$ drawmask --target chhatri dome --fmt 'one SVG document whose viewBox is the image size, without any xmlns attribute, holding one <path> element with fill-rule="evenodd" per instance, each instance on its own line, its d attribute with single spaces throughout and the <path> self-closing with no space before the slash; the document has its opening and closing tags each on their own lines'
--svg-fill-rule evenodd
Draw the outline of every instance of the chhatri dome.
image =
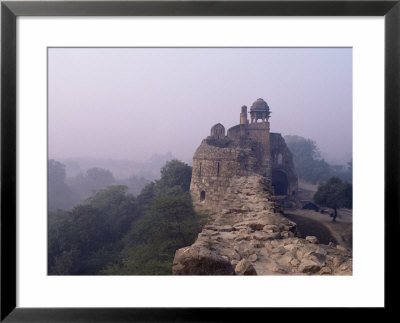
<svg viewBox="0 0 400 323">
<path fill-rule="evenodd" d="M 254 101 L 250 109 L 250 111 L 265 111 L 269 112 L 269 107 L 267 103 L 261 98 L 259 98 L 255 101 Z"/>
<path fill-rule="evenodd" d="M 268 105 L 261 97 L 254 102 L 253 103 L 250 109 L 251 123 L 257 123 L 257 120 L 261 119 L 262 121 L 263 122 L 267 122 L 269 117 L 270 117 L 270 110 Z"/>
</svg>

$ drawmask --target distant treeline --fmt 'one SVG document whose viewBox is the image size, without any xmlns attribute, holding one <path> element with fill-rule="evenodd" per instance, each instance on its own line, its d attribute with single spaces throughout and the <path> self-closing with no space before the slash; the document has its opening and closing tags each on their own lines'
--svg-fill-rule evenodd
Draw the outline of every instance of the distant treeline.
<svg viewBox="0 0 400 323">
<path fill-rule="evenodd" d="M 164 154 L 152 154 L 147 160 L 142 162 L 140 161 L 129 159 L 102 158 L 88 157 L 73 157 L 58 159 L 57 160 L 66 165 L 67 177 L 74 177 L 79 173 L 93 167 L 111 170 L 116 179 L 123 178 L 127 178 L 133 175 L 146 178 L 150 180 L 154 180 L 159 178 L 159 173 L 162 166 L 167 162 L 175 158 L 170 151 Z"/>
<path fill-rule="evenodd" d="M 293 160 L 298 177 L 313 184 L 324 182 L 333 177 L 337 177 L 346 182 L 352 182 L 352 161 L 350 161 L 345 165 L 329 165 L 322 157 L 315 141 L 298 136 L 292 135 L 284 136 L 286 143 L 293 155 Z"/>
<path fill-rule="evenodd" d="M 189 191 L 191 176 L 191 167 L 177 160 L 171 160 L 161 170 L 161 179 L 147 183 L 136 198 L 125 185 L 112 185 L 97 191 L 82 203 L 69 211 L 49 211 L 48 254 L 48 274 L 55 275 L 171 275 L 172 262 L 176 249 L 192 244 L 203 226 L 205 218 L 194 211 Z M 105 180 L 112 180 L 108 173 L 102 173 Z"/>
<path fill-rule="evenodd" d="M 48 162 L 48 204 L 49 210 L 53 211 L 58 209 L 67 210 L 71 209 L 75 206 L 83 202 L 97 191 L 112 185 L 123 185 L 128 188 L 128 192 L 134 195 L 138 195 L 144 186 L 150 182 L 147 178 L 132 175 L 124 179 L 115 179 L 110 170 L 94 167 L 90 168 L 83 172 L 78 173 L 72 177 L 67 177 L 66 166 L 62 163 L 51 158 Z"/>
</svg>

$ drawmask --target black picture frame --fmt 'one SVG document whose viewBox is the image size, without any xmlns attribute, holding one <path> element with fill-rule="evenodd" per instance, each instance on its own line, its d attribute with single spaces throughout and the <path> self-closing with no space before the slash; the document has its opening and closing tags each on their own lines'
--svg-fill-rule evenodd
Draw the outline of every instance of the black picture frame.
<svg viewBox="0 0 400 323">
<path fill-rule="evenodd" d="M 1 6 L 1 295 L 1 321 L 10 322 L 85 322 L 90 321 L 111 322 L 121 322 L 218 321 L 236 321 L 243 309 L 216 308 L 212 309 L 155 308 L 64 308 L 60 309 L 40 308 L 16 308 L 17 293 L 16 288 L 16 166 L 17 160 L 16 151 L 16 20 L 18 16 L 385 16 L 385 22 L 385 309 L 395 308 L 394 296 L 390 297 L 390 289 L 399 285 L 398 273 L 393 272 L 396 268 L 393 262 L 398 252 L 396 244 L 392 239 L 399 234 L 399 179 L 400 151 L 399 147 L 400 71 L 400 0 L 358 1 L 338 1 L 326 0 L 304 1 L 284 1 L 264 0 L 260 1 L 65 1 L 2 1 Z M 254 316 L 264 309 L 246 309 Z"/>
</svg>

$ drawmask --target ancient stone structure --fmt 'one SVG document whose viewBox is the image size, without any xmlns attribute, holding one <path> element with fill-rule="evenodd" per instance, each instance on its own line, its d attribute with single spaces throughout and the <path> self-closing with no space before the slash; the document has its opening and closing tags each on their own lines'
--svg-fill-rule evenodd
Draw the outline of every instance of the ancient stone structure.
<svg viewBox="0 0 400 323">
<path fill-rule="evenodd" d="M 212 127 L 210 136 L 204 139 L 196 151 L 193 158 L 193 167 L 191 189 L 192 198 L 196 208 L 200 210 L 214 211 L 218 209 L 232 178 L 236 176 L 245 176 L 256 174 L 270 178 L 276 194 L 295 201 L 297 189 L 297 178 L 292 159 L 292 155 L 280 133 L 271 133 L 269 124 L 270 110 L 268 105 L 261 97 L 253 103 L 250 109 L 250 124 L 247 118 L 247 107 L 242 105 L 240 116 L 240 124 L 230 128 L 225 136 L 225 128 L 219 123 Z"/>
<path fill-rule="evenodd" d="M 296 173 L 295 173 L 292 155 L 283 138 L 280 133 L 270 133 L 270 149 L 272 169 L 271 177 L 275 195 L 278 196 L 285 195 L 293 199 L 297 198 L 296 197 L 298 186 Z"/>
<path fill-rule="evenodd" d="M 216 215 L 204 228 L 193 245 L 177 250 L 175 256 L 172 269 L 173 274 L 178 275 L 352 275 L 352 251 L 340 246 L 319 244 L 318 239 L 313 236 L 308 236 L 304 239 L 298 237 L 296 224 L 285 217 L 279 211 L 279 207 L 276 203 L 268 178 L 256 174 L 249 176 L 234 176 L 231 181 L 219 210 Z"/>
<path fill-rule="evenodd" d="M 247 118 L 247 107 L 243 105 L 240 115 L 240 124 L 228 129 L 226 136 L 225 129 L 220 123 L 212 127 L 210 136 L 204 139 L 196 151 L 193 160 L 192 180 L 190 189 L 196 210 L 207 210 L 209 215 L 208 222 L 193 245 L 176 250 L 172 271 L 176 275 L 285 275 L 352 275 L 352 251 L 340 246 L 319 244 L 318 238 L 311 236 L 301 239 L 296 224 L 282 214 L 281 204 L 277 202 L 283 197 L 287 200 L 296 200 L 297 178 L 295 173 L 291 154 L 280 134 L 269 132 L 270 108 L 264 100 L 258 99 L 252 105 L 250 111 L 250 124 Z"/>
</svg>

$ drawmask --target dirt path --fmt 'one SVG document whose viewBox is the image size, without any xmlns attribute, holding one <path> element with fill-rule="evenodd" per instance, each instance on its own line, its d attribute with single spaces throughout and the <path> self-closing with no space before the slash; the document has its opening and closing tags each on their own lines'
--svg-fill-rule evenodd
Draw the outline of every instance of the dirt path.
<svg viewBox="0 0 400 323">
<path fill-rule="evenodd" d="M 285 216 L 296 223 L 300 232 L 302 237 L 309 235 L 314 235 L 319 239 L 320 243 L 327 244 L 330 242 L 341 245 L 349 249 L 352 249 L 352 223 L 351 210 L 339 210 L 339 215 L 336 222 L 332 222 L 329 215 L 309 210 L 295 209 L 297 210 L 289 210 L 285 211 Z"/>
<path fill-rule="evenodd" d="M 346 209 L 339 209 L 336 222 L 332 222 L 332 218 L 328 214 L 324 214 L 310 210 L 297 209 L 295 210 L 289 210 L 285 211 L 285 215 L 291 220 L 297 223 L 298 228 L 302 236 L 311 235 L 317 236 L 322 244 L 326 244 L 332 242 L 343 246 L 349 249 L 352 249 L 352 210 Z M 318 185 L 314 185 L 301 180 L 299 180 L 299 187 L 298 198 L 301 200 L 308 200 L 312 201 L 314 195 L 318 188 Z"/>
</svg>

